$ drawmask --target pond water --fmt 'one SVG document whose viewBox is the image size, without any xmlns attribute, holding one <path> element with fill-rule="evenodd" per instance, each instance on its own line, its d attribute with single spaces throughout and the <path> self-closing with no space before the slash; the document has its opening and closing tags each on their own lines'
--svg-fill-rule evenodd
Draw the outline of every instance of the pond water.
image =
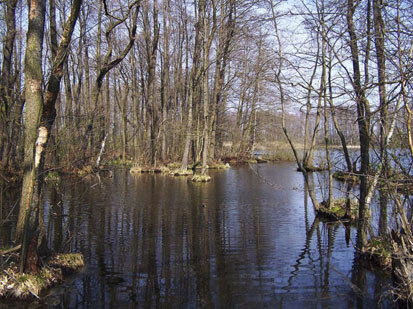
<svg viewBox="0 0 413 309">
<path fill-rule="evenodd" d="M 61 286 L 54 288 L 45 299 L 49 307 L 87 308 L 98 307 L 116 308 L 145 307 L 298 308 L 372 308 L 393 305 L 385 296 L 391 280 L 380 274 L 369 271 L 354 259 L 356 230 L 339 224 L 322 222 L 315 218 L 311 203 L 304 192 L 302 176 L 291 163 L 257 164 L 254 171 L 248 166 L 232 167 L 228 170 L 210 171 L 213 180 L 206 184 L 192 183 L 189 179 L 155 174 L 130 175 L 127 169 L 115 170 L 112 178 L 103 178 L 101 185 L 97 180 L 83 181 L 63 180 L 57 187 L 49 186 L 45 193 L 46 225 L 50 247 L 58 251 L 71 251 L 84 253 L 87 265 L 81 273 L 71 277 Z"/>
</svg>

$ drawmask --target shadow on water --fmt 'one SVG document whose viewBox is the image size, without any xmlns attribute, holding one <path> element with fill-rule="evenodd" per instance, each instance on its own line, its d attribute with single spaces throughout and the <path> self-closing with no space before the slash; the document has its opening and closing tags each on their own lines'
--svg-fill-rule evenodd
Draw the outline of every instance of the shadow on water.
<svg viewBox="0 0 413 309">
<path fill-rule="evenodd" d="M 211 171 L 213 182 L 206 184 L 192 183 L 186 178 L 142 174 L 131 176 L 127 170 L 116 170 L 112 179 L 104 179 L 101 185 L 91 182 L 73 183 L 69 180 L 63 180 L 58 187 L 48 187 L 45 194 L 46 224 L 49 246 L 57 250 L 82 251 L 88 265 L 83 271 L 50 292 L 46 299 L 50 307 L 90 308 L 95 307 L 209 307 L 334 308 L 377 308 L 390 280 L 363 269 L 354 258 L 355 229 L 335 223 L 321 222 L 316 218 L 306 193 L 295 188 L 303 187 L 302 174 L 296 173 L 294 164 L 282 163 L 276 165 L 266 164 L 260 171 L 261 175 L 275 186 L 264 183 L 247 167 L 238 167 L 223 171 Z"/>
</svg>

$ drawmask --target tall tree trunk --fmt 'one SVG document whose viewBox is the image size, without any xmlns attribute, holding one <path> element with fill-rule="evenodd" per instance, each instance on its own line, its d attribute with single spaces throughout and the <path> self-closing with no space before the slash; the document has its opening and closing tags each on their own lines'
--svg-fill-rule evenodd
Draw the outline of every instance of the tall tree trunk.
<svg viewBox="0 0 413 309">
<path fill-rule="evenodd" d="M 242 150 L 246 157 L 254 156 L 253 154 L 255 143 L 256 121 L 257 108 L 258 94 L 259 96 L 261 77 L 261 68 L 262 38 L 260 38 L 258 49 L 257 63 L 256 68 L 256 72 L 254 82 L 254 86 L 251 104 L 250 114 L 249 117 L 245 137 L 246 141 L 242 141 L 242 144 L 246 143 L 246 147 Z"/>
<path fill-rule="evenodd" d="M 23 161 L 24 172 L 19 215 L 16 232 L 17 241 L 22 243 L 22 248 L 20 260 L 20 271 L 26 270 L 26 264 L 29 264 L 30 270 L 36 272 L 38 263 L 37 252 L 37 232 L 39 211 L 38 204 L 36 199 L 39 195 L 39 179 L 38 170 L 40 163 L 40 156 L 44 146 L 46 139 L 47 132 L 43 129 L 39 129 L 40 118 L 42 111 L 43 101 L 42 84 L 43 80 L 42 69 L 42 54 L 44 31 L 46 0 L 39 1 L 30 1 L 28 4 L 29 16 L 25 60 L 25 95 L 26 101 L 25 112 L 25 130 L 24 163 Z M 26 263 L 26 258 L 30 259 L 30 263 Z M 28 247 L 30 242 L 30 251 L 28 255 Z"/>
<path fill-rule="evenodd" d="M 317 40 L 316 38 L 317 50 L 314 66 L 312 72 L 308 85 L 306 101 L 305 127 L 304 138 L 304 149 L 303 166 L 306 167 L 313 166 L 314 155 L 313 144 L 311 139 L 310 141 L 310 131 L 311 113 L 312 107 L 311 103 L 313 88 L 313 82 L 317 71 L 319 58 L 320 49 L 319 44 L 319 34 L 317 31 Z"/>
<path fill-rule="evenodd" d="M 139 90 L 136 61 L 135 56 L 135 48 L 133 48 L 131 52 L 132 52 L 131 56 L 132 84 L 132 102 L 133 110 L 132 108 L 133 114 L 133 128 L 134 126 L 133 135 L 133 157 L 135 162 L 139 161 L 138 160 L 139 134 L 138 135 L 139 126 L 139 120 L 140 116 L 139 107 Z"/>
<path fill-rule="evenodd" d="M 329 145 L 328 122 L 328 117 L 327 94 L 327 49 L 327 43 L 328 39 L 326 31 L 324 16 L 324 0 L 321 4 L 321 9 L 319 13 L 321 20 L 320 19 L 321 27 L 321 33 L 322 41 L 321 56 L 322 68 L 321 77 L 320 96 L 322 97 L 324 110 L 324 134 L 325 148 L 326 158 L 328 170 L 328 186 L 327 207 L 331 208 L 333 200 L 333 189 L 332 168 L 330 156 Z"/>
<path fill-rule="evenodd" d="M 382 11 L 383 0 L 373 0 L 373 5 L 374 35 L 376 52 L 379 88 L 380 112 L 380 151 L 381 161 L 383 165 L 383 172 L 385 179 L 388 174 L 388 155 L 385 142 L 389 129 L 388 118 L 388 107 L 386 89 L 386 66 L 385 43 L 385 27 L 381 9 Z"/>
<path fill-rule="evenodd" d="M 22 242 L 20 261 L 20 271 L 27 270 L 36 271 L 38 238 L 39 212 L 42 192 L 45 152 L 51 129 L 56 116 L 55 104 L 59 93 L 64 64 L 67 59 L 67 51 L 76 22 L 80 12 L 81 0 L 77 0 L 72 3 L 71 12 L 64 27 L 60 44 L 56 47 L 46 91 L 44 98 L 42 91 L 42 51 L 46 1 L 33 1 L 29 3 L 29 24 L 27 36 L 27 42 L 25 64 L 25 79 L 26 114 L 25 121 L 26 131 L 24 165 L 24 174 L 19 216 L 16 231 L 16 239 Z"/>
<path fill-rule="evenodd" d="M 347 29 L 350 38 L 349 43 L 351 52 L 351 56 L 353 68 L 353 87 L 356 95 L 357 115 L 357 121 L 359 129 L 361 164 L 359 214 L 358 237 L 357 244 L 359 249 L 363 250 L 367 242 L 366 222 L 367 218 L 366 200 L 368 191 L 368 179 L 370 159 L 369 160 L 370 150 L 370 120 L 371 116 L 369 103 L 366 97 L 364 88 L 362 86 L 359 59 L 359 51 L 357 41 L 357 37 L 353 19 L 356 7 L 354 0 L 348 0 L 346 16 L 347 18 Z M 368 21 L 370 18 L 370 11 L 367 14 Z"/>
<path fill-rule="evenodd" d="M 303 168 L 307 169 L 311 169 L 314 168 L 314 156 L 315 148 L 317 141 L 318 131 L 319 133 L 320 122 L 322 114 L 322 96 L 320 95 L 318 100 L 317 107 L 315 122 L 315 123 L 311 138 L 311 142 L 307 153 L 303 161 Z"/>
<path fill-rule="evenodd" d="M 167 121 L 167 112 L 169 104 L 170 99 L 169 98 L 170 88 L 169 90 L 170 79 L 170 75 L 169 68 L 170 64 L 169 45 L 169 38 L 170 34 L 168 17 L 169 19 L 169 0 L 163 0 L 163 28 L 164 34 L 163 43 L 163 59 L 162 82 L 161 92 L 162 98 L 161 97 L 162 107 L 162 117 L 161 128 L 162 132 L 161 153 L 161 158 L 162 162 L 166 162 L 167 148 L 167 131 L 166 127 Z"/>
<path fill-rule="evenodd" d="M 220 122 L 219 116 L 222 115 L 218 112 L 222 110 L 221 106 L 223 101 L 223 97 L 225 76 L 230 50 L 230 47 L 235 29 L 235 1 L 233 0 L 229 1 L 229 8 L 227 13 L 226 10 L 225 1 L 221 0 L 220 23 L 218 38 L 218 47 L 215 66 L 215 76 L 213 92 L 210 127 L 211 129 L 210 156 L 213 160 L 216 156 L 217 138 L 218 123 Z M 227 20 L 224 19 L 227 15 Z"/>
<path fill-rule="evenodd" d="M 193 64 L 191 69 L 189 73 L 189 61 L 187 56 L 186 63 L 186 73 L 188 82 L 187 91 L 186 89 L 187 94 L 185 95 L 187 110 L 187 119 L 185 136 L 183 157 L 182 155 L 181 169 L 185 171 L 188 167 L 189 156 L 191 148 L 191 142 L 193 142 L 193 115 L 194 93 L 195 89 L 198 85 L 198 81 L 201 74 L 201 68 L 199 64 L 201 49 L 201 40 L 200 29 L 198 25 L 195 29 L 195 43 L 193 57 Z M 184 31 L 186 51 L 188 56 L 190 52 L 189 45 L 189 33 L 187 20 L 185 17 L 184 24 Z"/>
<path fill-rule="evenodd" d="M 154 1 L 152 14 L 153 16 L 153 37 L 151 36 L 151 32 L 149 16 L 149 4 L 147 0 L 145 0 L 144 15 L 144 35 L 146 46 L 146 58 L 148 73 L 146 91 L 147 98 L 148 124 L 148 130 L 147 135 L 149 154 L 149 160 L 151 165 L 156 165 L 156 133 L 157 119 L 158 117 L 155 104 L 155 88 L 156 60 L 159 38 L 158 11 L 158 7 L 157 0 Z"/>
<path fill-rule="evenodd" d="M 332 76 L 331 51 L 330 49 L 330 54 L 328 70 L 328 82 L 329 94 L 328 98 L 329 106 L 331 111 L 331 115 L 334 125 L 336 131 L 339 136 L 342 147 L 344 153 L 344 157 L 346 162 L 347 168 L 348 173 L 354 172 L 353 169 L 353 165 L 351 161 L 349 150 L 348 150 L 346 138 L 344 134 L 339 125 L 337 117 L 336 110 L 333 100 L 332 83 L 331 78 Z"/>
<path fill-rule="evenodd" d="M 202 92 L 203 114 L 203 120 L 204 125 L 203 130 L 203 140 L 202 161 L 202 165 L 201 174 L 206 176 L 207 170 L 207 163 L 209 152 L 209 126 L 210 118 L 209 103 L 208 75 L 210 49 L 214 35 L 216 26 L 216 11 L 215 0 L 212 0 L 213 13 L 212 20 L 212 26 L 210 29 L 209 20 L 206 14 L 206 10 L 207 6 L 205 0 L 200 0 L 199 4 L 200 10 L 200 16 L 201 22 L 203 29 L 203 47 L 202 70 Z"/>
</svg>

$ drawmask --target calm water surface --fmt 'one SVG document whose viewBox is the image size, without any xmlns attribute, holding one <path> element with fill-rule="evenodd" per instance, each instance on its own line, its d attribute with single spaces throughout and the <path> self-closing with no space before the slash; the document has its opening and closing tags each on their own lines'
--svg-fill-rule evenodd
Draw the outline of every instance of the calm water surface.
<svg viewBox="0 0 413 309">
<path fill-rule="evenodd" d="M 248 167 L 236 167 L 223 171 L 209 171 L 214 180 L 207 184 L 193 183 L 187 179 L 162 175 L 130 175 L 128 170 L 116 170 L 111 178 L 103 179 L 101 185 L 95 180 L 84 182 L 63 181 L 57 188 L 48 188 L 46 194 L 47 227 L 50 246 L 57 251 L 79 251 L 84 254 L 87 264 L 82 273 L 72 277 L 64 285 L 52 290 L 46 300 L 50 307 L 91 308 L 167 307 L 274 308 L 360 308 L 389 307 L 391 302 L 383 300 L 389 280 L 358 265 L 354 260 L 355 229 L 346 229 L 341 225 L 321 222 L 316 219 L 310 202 L 306 206 L 302 175 L 296 172 L 294 163 L 257 165 L 259 177 Z"/>
</svg>

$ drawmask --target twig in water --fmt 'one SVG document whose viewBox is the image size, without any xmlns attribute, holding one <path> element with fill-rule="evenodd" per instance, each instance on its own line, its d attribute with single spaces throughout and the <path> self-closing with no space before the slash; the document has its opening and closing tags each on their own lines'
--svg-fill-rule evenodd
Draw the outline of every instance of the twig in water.
<svg viewBox="0 0 413 309">
<path fill-rule="evenodd" d="M 252 167 L 250 163 L 248 163 L 249 168 L 250 168 L 257 177 L 265 183 L 277 190 L 289 190 L 300 191 L 304 191 L 304 189 L 297 186 L 287 188 L 273 183 L 269 181 L 264 177 L 255 169 Z"/>
</svg>

